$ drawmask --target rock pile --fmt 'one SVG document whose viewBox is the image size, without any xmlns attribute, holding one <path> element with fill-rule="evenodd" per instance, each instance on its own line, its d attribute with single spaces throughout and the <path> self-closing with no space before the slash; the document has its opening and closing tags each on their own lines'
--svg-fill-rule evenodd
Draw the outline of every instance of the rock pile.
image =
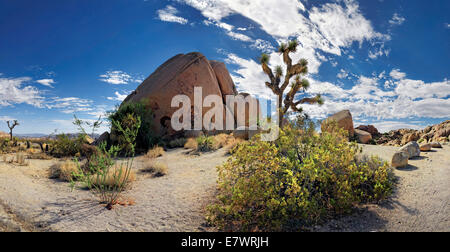
<svg viewBox="0 0 450 252">
<path fill-rule="evenodd" d="M 450 120 L 448 120 L 436 125 L 429 126 L 422 130 L 405 129 L 393 130 L 380 136 L 379 138 L 375 139 L 376 144 L 394 146 L 401 146 L 408 143 L 412 141 L 416 141 L 419 143 L 442 143 L 450 141 Z"/>
</svg>

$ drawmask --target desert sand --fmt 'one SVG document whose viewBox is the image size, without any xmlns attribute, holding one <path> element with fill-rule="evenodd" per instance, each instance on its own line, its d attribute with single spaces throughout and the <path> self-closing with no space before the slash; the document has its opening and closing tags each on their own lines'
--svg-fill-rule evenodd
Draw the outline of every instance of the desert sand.
<svg viewBox="0 0 450 252">
<path fill-rule="evenodd" d="M 169 150 L 161 159 L 168 163 L 168 175 L 156 178 L 138 172 L 145 161 L 145 157 L 137 157 L 134 164 L 138 177 L 131 190 L 126 191 L 125 196 L 134 200 L 136 204 L 129 206 L 117 206 L 112 210 L 108 210 L 97 202 L 90 192 L 80 189 L 72 190 L 69 184 L 48 178 L 48 168 L 59 160 L 29 160 L 29 166 L 17 166 L 0 161 L 0 230 L 17 231 L 200 231 L 215 231 L 214 227 L 208 226 L 204 216 L 205 206 L 214 199 L 217 175 L 216 166 L 221 164 L 229 157 L 224 149 L 215 152 L 203 154 L 199 156 L 188 155 L 184 149 Z M 379 205 L 366 205 L 357 208 L 354 214 L 332 220 L 311 228 L 311 231 L 450 231 L 450 147 L 446 145 L 443 149 L 435 149 L 431 152 L 421 154 L 421 158 L 410 160 L 408 168 L 394 171 L 398 179 L 398 188 L 391 199 Z M 362 145 L 365 154 L 378 156 L 388 160 L 398 147 Z"/>
</svg>

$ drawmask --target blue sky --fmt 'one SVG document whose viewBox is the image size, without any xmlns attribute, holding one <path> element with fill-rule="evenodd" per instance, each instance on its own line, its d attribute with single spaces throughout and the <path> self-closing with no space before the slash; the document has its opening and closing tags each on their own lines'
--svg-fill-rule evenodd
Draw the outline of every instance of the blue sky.
<svg viewBox="0 0 450 252">
<path fill-rule="evenodd" d="M 74 114 L 81 118 L 91 120 L 111 109 L 133 90 L 162 63 L 176 54 L 200 51 L 210 59 L 220 60 L 226 63 L 239 90 L 263 97 L 271 93 L 264 85 L 265 78 L 256 60 L 264 52 L 271 54 L 271 66 L 281 64 L 281 59 L 274 51 L 280 42 L 295 38 L 301 43 L 293 59 L 307 58 L 310 66 L 311 95 L 320 93 L 326 98 L 323 107 L 305 106 L 306 111 L 314 118 L 321 119 L 334 112 L 350 108 L 356 124 L 374 124 L 382 131 L 405 127 L 418 128 L 450 119 L 450 84 L 449 80 L 450 50 L 450 1 L 392 0 L 336 0 L 332 1 L 292 0 L 257 0 L 253 1 L 233 0 L 105 0 L 89 1 L 85 0 L 45 1 L 0 0 L 0 121 L 18 119 L 21 125 L 16 128 L 16 133 L 49 133 L 56 129 L 60 132 L 75 132 L 71 122 Z M 7 131 L 6 123 L 0 122 L 0 130 Z"/>
</svg>

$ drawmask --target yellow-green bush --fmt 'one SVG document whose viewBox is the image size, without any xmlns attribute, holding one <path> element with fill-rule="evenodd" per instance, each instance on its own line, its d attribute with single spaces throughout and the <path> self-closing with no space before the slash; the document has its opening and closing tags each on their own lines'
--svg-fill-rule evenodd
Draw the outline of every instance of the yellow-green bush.
<svg viewBox="0 0 450 252">
<path fill-rule="evenodd" d="M 54 156 L 55 157 L 68 157 L 75 156 L 76 154 L 81 152 L 82 145 L 85 143 L 85 135 L 81 134 L 76 137 L 72 137 L 68 135 L 64 134 L 56 135 L 56 139 L 52 142 L 52 145 L 50 151 L 50 155 Z"/>
<path fill-rule="evenodd" d="M 251 141 L 243 143 L 237 146 L 232 153 L 232 157 L 223 165 L 218 167 L 219 178 L 218 183 L 219 191 L 218 202 L 208 207 L 209 211 L 208 218 L 212 223 L 225 230 L 242 231 L 280 231 L 287 230 L 291 231 L 300 230 L 303 226 L 315 223 L 322 219 L 330 216 L 349 212 L 354 204 L 370 201 L 382 200 L 391 193 L 393 185 L 393 178 L 388 165 L 374 158 L 367 160 L 357 159 L 359 148 L 355 143 L 348 143 L 344 131 L 337 129 L 333 134 L 325 132 L 320 135 L 314 132 L 313 127 L 301 127 L 287 126 L 283 130 L 279 139 L 274 142 L 259 141 L 259 136 L 254 137 Z"/>
<path fill-rule="evenodd" d="M 216 144 L 215 140 L 213 136 L 200 136 L 196 138 L 197 144 L 197 151 L 202 152 L 207 152 L 211 151 L 216 150 Z"/>
</svg>

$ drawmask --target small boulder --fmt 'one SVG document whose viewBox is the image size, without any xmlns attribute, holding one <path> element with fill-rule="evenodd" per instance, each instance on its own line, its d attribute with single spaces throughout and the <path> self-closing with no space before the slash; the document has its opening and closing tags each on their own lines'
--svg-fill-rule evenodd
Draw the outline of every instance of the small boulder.
<svg viewBox="0 0 450 252">
<path fill-rule="evenodd" d="M 438 142 L 434 142 L 430 143 L 432 148 L 442 148 L 442 145 Z"/>
<path fill-rule="evenodd" d="M 431 151 L 432 147 L 432 145 L 428 143 L 420 145 L 420 151 L 426 152 Z"/>
<path fill-rule="evenodd" d="M 372 141 L 372 135 L 368 132 L 359 129 L 355 129 L 354 131 L 356 136 L 357 136 L 359 142 L 363 144 L 367 144 L 371 139 Z"/>
<path fill-rule="evenodd" d="M 102 142 L 106 142 L 108 145 L 110 140 L 110 136 L 109 132 L 105 132 L 99 136 L 92 144 L 92 145 L 97 146 L 101 144 Z"/>
<path fill-rule="evenodd" d="M 352 137 L 354 136 L 354 127 L 353 123 L 352 116 L 349 110 L 343 110 L 329 117 L 325 120 L 324 119 L 324 123 L 328 123 L 332 121 L 336 121 L 337 125 L 342 128 L 348 131 L 349 132 L 349 136 Z M 322 124 L 322 131 L 325 131 L 324 124 Z"/>
<path fill-rule="evenodd" d="M 399 151 L 395 153 L 394 154 L 392 158 L 391 165 L 391 166 L 395 168 L 399 168 L 406 167 L 408 164 L 408 159 L 409 157 L 407 153 L 405 152 Z"/>
<path fill-rule="evenodd" d="M 407 154 L 409 159 L 411 158 L 420 156 L 420 147 L 417 142 L 413 141 L 412 141 L 400 148 L 399 151 L 404 152 Z"/>
<path fill-rule="evenodd" d="M 371 125 L 361 125 L 356 128 L 357 129 L 362 130 L 367 132 L 371 134 L 372 137 L 377 137 L 381 136 L 381 135 L 375 126 Z"/>
<path fill-rule="evenodd" d="M 84 143 L 91 144 L 94 142 L 94 138 L 93 140 L 90 136 L 86 135 L 85 134 L 83 141 L 84 139 Z"/>
</svg>

